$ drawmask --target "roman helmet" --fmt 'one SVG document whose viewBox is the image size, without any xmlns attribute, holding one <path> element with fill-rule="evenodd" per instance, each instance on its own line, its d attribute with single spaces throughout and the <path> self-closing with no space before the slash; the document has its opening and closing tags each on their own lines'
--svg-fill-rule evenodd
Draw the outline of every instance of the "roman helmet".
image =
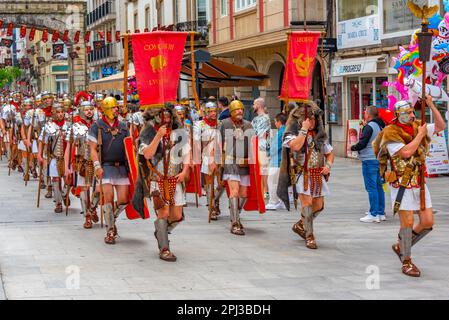
<svg viewBox="0 0 449 320">
<path fill-rule="evenodd" d="M 241 120 L 235 118 L 235 111 L 240 109 L 243 110 L 244 110 L 244 106 L 242 102 L 239 100 L 234 100 L 230 103 L 229 108 L 230 114 L 232 119 L 235 120 Z"/>
<path fill-rule="evenodd" d="M 42 102 L 42 97 L 39 93 L 38 95 L 36 95 L 35 99 L 35 103 L 38 108 L 41 104 Z"/>
<path fill-rule="evenodd" d="M 410 119 L 410 115 L 409 113 L 410 109 L 414 109 L 410 102 L 403 100 L 396 102 L 394 106 L 394 110 L 395 116 L 398 121 L 403 124 L 408 124 Z"/>
<path fill-rule="evenodd" d="M 217 106 L 215 102 L 208 102 L 204 105 L 203 110 L 203 114 L 207 117 L 209 117 L 209 114 L 212 112 L 217 111 Z"/>
<path fill-rule="evenodd" d="M 82 101 L 79 107 L 79 115 L 82 119 L 87 120 L 85 114 L 83 113 L 87 110 L 90 110 L 95 111 L 95 108 L 91 101 L 86 100 L 84 101 Z"/>
<path fill-rule="evenodd" d="M 34 103 L 32 99 L 31 98 L 27 98 L 23 101 L 22 105 L 22 109 L 25 111 L 29 110 L 34 108 Z M 28 105 L 28 109 L 27 107 Z"/>
<path fill-rule="evenodd" d="M 115 119 L 112 109 L 119 106 L 117 100 L 113 97 L 108 97 L 101 101 L 101 106 L 103 114 L 110 120 L 114 120 Z"/>
<path fill-rule="evenodd" d="M 57 116 L 57 112 L 62 110 L 64 112 L 66 111 L 64 105 L 60 103 L 54 103 L 51 110 L 52 110 L 52 114 L 53 120 L 58 121 L 63 120 L 65 116 L 65 113 L 62 119 L 57 119 L 56 114 Z"/>
</svg>

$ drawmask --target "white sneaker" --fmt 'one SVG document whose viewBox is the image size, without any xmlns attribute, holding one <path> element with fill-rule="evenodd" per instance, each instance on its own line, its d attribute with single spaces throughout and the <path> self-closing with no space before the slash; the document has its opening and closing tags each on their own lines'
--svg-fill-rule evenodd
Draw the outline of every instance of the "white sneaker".
<svg viewBox="0 0 449 320">
<path fill-rule="evenodd" d="M 276 210 L 286 210 L 286 208 L 283 202 L 281 201 L 279 201 L 277 205 L 276 203 Z"/>
<path fill-rule="evenodd" d="M 386 221 L 387 220 L 386 215 L 378 215 L 377 217 L 381 218 L 380 219 L 380 221 Z"/>
<path fill-rule="evenodd" d="M 277 204 L 274 204 L 270 203 L 266 205 L 265 208 L 267 210 L 274 210 L 274 212 L 277 208 Z"/>
<path fill-rule="evenodd" d="M 361 222 L 367 222 L 365 223 L 373 222 L 380 223 L 379 215 L 375 217 L 370 214 L 367 215 L 365 217 L 361 218 L 360 219 Z"/>
</svg>

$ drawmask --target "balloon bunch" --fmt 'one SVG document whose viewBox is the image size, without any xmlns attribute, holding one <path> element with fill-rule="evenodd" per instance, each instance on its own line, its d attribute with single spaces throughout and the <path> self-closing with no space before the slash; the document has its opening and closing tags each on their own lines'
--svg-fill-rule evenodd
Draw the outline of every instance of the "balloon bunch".
<svg viewBox="0 0 449 320">
<path fill-rule="evenodd" d="M 396 58 L 393 58 L 394 66 L 398 73 L 397 79 L 393 82 L 384 82 L 383 86 L 394 87 L 399 94 L 401 100 L 408 100 L 414 105 L 419 97 L 423 69 L 423 65 L 419 58 L 419 47 L 417 39 L 417 33 L 421 31 L 418 29 L 413 32 L 410 43 L 407 49 L 401 46 L 399 54 Z M 433 88 L 441 88 L 442 83 L 449 73 L 449 0 L 443 0 L 444 8 L 446 12 L 443 17 L 438 13 L 429 19 L 429 31 L 433 33 L 431 52 L 431 58 L 426 67 L 426 86 Z M 389 109 L 393 111 L 394 105 L 398 100 L 395 95 L 388 96 L 389 104 Z"/>
<path fill-rule="evenodd" d="M 139 96 L 137 88 L 137 81 L 135 76 L 130 76 L 132 77 L 128 77 L 128 93 L 127 91 L 128 97 L 128 101 L 135 103 L 137 103 L 139 100 Z"/>
</svg>

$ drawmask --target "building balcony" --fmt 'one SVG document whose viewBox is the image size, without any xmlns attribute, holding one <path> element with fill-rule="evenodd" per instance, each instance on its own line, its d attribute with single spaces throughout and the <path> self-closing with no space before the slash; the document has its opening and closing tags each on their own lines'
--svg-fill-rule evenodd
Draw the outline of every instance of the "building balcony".
<svg viewBox="0 0 449 320">
<path fill-rule="evenodd" d="M 89 53 L 88 56 L 88 63 L 90 67 L 92 67 L 109 63 L 117 62 L 118 60 L 116 55 L 115 44 L 106 44 L 106 46 L 98 50 L 94 50 Z"/>
<path fill-rule="evenodd" d="M 199 33 L 195 35 L 195 46 L 207 46 L 209 43 L 209 32 L 207 22 L 206 20 L 200 20 L 198 21 L 191 21 L 181 22 L 176 24 L 173 29 L 176 31 L 184 31 L 182 32 L 190 31 L 194 31 Z M 188 40 L 186 45 L 190 46 L 190 38 L 186 39 Z"/>
<path fill-rule="evenodd" d="M 113 20 L 116 21 L 116 16 L 115 5 L 114 1 L 107 1 L 92 11 L 87 14 L 86 22 L 88 30 L 92 30 L 103 24 Z"/>
</svg>

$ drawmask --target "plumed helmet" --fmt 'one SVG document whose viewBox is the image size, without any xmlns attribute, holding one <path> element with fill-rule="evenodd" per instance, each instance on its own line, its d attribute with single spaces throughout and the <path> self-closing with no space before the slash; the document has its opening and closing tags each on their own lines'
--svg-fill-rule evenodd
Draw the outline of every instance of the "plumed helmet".
<svg viewBox="0 0 449 320">
<path fill-rule="evenodd" d="M 244 110 L 244 106 L 242 102 L 239 100 L 234 100 L 230 103 L 229 108 L 230 113 L 231 113 L 236 110 L 240 109 Z"/>
<path fill-rule="evenodd" d="M 114 107 L 118 107 L 118 103 L 116 99 L 113 97 L 108 97 L 101 101 L 101 107 L 104 115 L 109 119 L 114 119 L 114 114 L 113 116 L 112 110 Z"/>
</svg>

